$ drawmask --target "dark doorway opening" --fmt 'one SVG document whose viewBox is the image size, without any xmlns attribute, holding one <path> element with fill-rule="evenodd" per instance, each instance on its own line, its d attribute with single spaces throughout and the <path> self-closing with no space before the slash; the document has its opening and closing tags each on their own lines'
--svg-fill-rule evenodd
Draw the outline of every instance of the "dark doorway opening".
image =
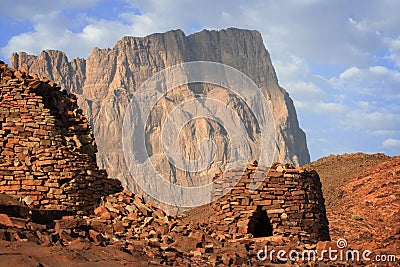
<svg viewBox="0 0 400 267">
<path fill-rule="evenodd" d="M 272 236 L 273 231 L 271 223 L 265 210 L 264 209 L 263 211 L 261 206 L 257 206 L 257 208 L 253 213 L 248 224 L 248 233 L 250 233 L 255 237 L 263 237 Z"/>
</svg>

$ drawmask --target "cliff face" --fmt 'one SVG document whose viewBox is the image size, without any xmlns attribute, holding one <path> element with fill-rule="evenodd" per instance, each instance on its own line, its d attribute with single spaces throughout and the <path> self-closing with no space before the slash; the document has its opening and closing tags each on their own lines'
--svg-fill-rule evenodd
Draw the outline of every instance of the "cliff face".
<svg viewBox="0 0 400 267">
<path fill-rule="evenodd" d="M 91 55 L 86 59 L 74 59 L 70 62 L 62 51 L 44 51 L 38 56 L 27 55 L 26 53 L 14 53 L 11 57 L 11 65 L 15 68 L 25 66 L 29 71 L 55 80 L 60 86 L 78 95 L 78 102 L 91 123 L 98 146 L 98 162 L 101 168 L 105 168 L 111 177 L 119 178 L 127 188 L 133 189 L 129 172 L 126 167 L 121 147 L 121 127 L 125 109 L 133 93 L 149 78 L 157 72 L 169 67 L 183 62 L 198 61 L 212 61 L 222 63 L 237 69 L 247 75 L 263 92 L 271 106 L 276 126 L 278 154 L 276 160 L 301 165 L 309 162 L 309 155 L 304 132 L 299 127 L 293 103 L 286 91 L 280 87 L 268 52 L 264 46 L 261 34 L 255 31 L 232 29 L 217 31 L 203 31 L 187 36 L 180 30 L 159 34 L 153 34 L 143 38 L 135 37 L 124 37 L 111 49 L 93 49 Z M 146 137 L 148 149 L 153 162 L 161 172 L 168 176 L 170 180 L 189 185 L 203 184 L 203 180 L 176 169 L 162 156 L 163 152 L 159 140 L 161 129 L 156 126 L 163 122 L 170 111 L 178 104 L 197 95 L 219 99 L 238 112 L 239 116 L 244 120 L 251 139 L 250 145 L 254 154 L 257 147 L 257 125 L 252 119 L 252 112 L 241 104 L 240 99 L 219 88 L 208 85 L 187 85 L 175 90 L 165 99 L 152 112 L 149 124 L 146 128 Z M 212 175 L 219 170 L 228 157 L 229 138 L 219 124 L 205 119 L 192 120 L 182 131 L 179 139 L 184 142 L 183 152 L 189 159 L 198 158 L 198 142 L 207 137 L 215 141 L 218 146 L 214 163 L 205 173 Z"/>
</svg>

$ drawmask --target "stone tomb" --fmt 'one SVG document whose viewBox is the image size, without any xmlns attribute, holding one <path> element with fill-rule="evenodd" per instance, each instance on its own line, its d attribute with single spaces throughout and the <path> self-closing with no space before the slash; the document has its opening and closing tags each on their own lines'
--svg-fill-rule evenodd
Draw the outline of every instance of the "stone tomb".
<svg viewBox="0 0 400 267">
<path fill-rule="evenodd" d="M 330 240 L 328 224 L 319 175 L 314 171 L 307 171 L 300 168 L 294 168 L 290 165 L 276 164 L 270 169 L 260 166 L 250 164 L 245 168 L 239 168 L 220 173 L 214 177 L 213 202 L 212 207 L 215 211 L 210 220 L 210 226 L 225 235 L 229 239 L 236 239 L 246 237 L 250 234 L 254 237 L 281 236 L 294 238 L 303 243 L 315 243 L 321 240 Z M 249 189 L 251 184 L 261 184 L 256 190 L 250 191 Z M 229 190 L 236 183 L 233 189 Z"/>
<path fill-rule="evenodd" d="M 97 150 L 90 126 L 86 118 L 78 108 L 76 96 L 61 90 L 53 81 L 30 74 L 24 69 L 16 70 L 0 61 L 0 191 L 24 200 L 27 204 L 37 208 L 48 210 L 64 210 L 82 213 L 90 212 L 103 196 L 123 190 L 118 180 L 108 179 L 105 171 L 99 169 L 96 163 L 96 154 Z"/>
</svg>

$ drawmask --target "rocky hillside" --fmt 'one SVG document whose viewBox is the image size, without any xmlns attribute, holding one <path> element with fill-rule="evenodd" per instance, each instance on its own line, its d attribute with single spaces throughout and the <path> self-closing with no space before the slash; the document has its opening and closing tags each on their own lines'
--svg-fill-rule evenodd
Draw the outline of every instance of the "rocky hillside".
<svg viewBox="0 0 400 267">
<path fill-rule="evenodd" d="M 87 59 L 73 59 L 69 61 L 64 53 L 59 51 L 44 51 L 38 56 L 16 53 L 11 56 L 11 65 L 16 68 L 24 66 L 31 72 L 54 79 L 60 86 L 78 95 L 78 103 L 88 117 L 98 144 L 98 162 L 101 168 L 106 168 L 110 176 L 119 178 L 127 188 L 135 190 L 124 160 L 121 145 L 121 126 L 125 109 L 133 93 L 139 88 L 141 84 L 157 72 L 176 64 L 193 61 L 215 61 L 234 67 L 251 78 L 262 91 L 271 106 L 276 126 L 277 138 L 277 161 L 302 165 L 310 161 L 304 132 L 299 128 L 296 112 L 292 101 L 286 91 L 280 87 L 268 52 L 258 31 L 231 29 L 217 31 L 204 31 L 187 36 L 180 30 L 150 35 L 144 38 L 134 37 L 125 37 L 116 43 L 112 49 L 104 49 L 94 48 Z M 218 99 L 239 113 L 239 117 L 244 120 L 251 139 L 250 145 L 255 159 L 259 150 L 257 125 L 250 109 L 244 105 L 237 96 L 214 86 L 197 84 L 182 86 L 158 104 L 153 111 L 151 125 L 146 130 L 147 147 L 152 161 L 166 178 L 183 185 L 195 185 L 204 183 L 204 179 L 198 178 L 204 174 L 186 172 L 178 169 L 171 165 L 164 155 L 158 140 L 162 123 L 173 107 L 198 95 Z M 229 139 L 219 123 L 203 119 L 196 119 L 191 122 L 189 126 L 184 128 L 179 137 L 184 143 L 183 154 L 190 159 L 199 158 L 198 141 L 209 137 L 218 145 L 217 156 L 204 175 L 209 179 L 225 165 L 229 155 Z"/>
<path fill-rule="evenodd" d="M 313 169 L 317 171 L 320 177 L 322 185 L 322 188 L 325 200 L 325 205 L 330 208 L 338 205 L 337 201 L 341 199 L 344 193 L 343 188 L 345 184 L 351 180 L 362 171 L 366 169 L 374 166 L 391 158 L 383 154 L 372 154 L 357 153 L 353 154 L 333 155 L 321 158 L 304 166 L 309 169 Z"/>
<path fill-rule="evenodd" d="M 352 245 L 367 248 L 371 250 L 399 251 L 400 229 L 398 223 L 400 216 L 400 157 L 390 157 L 383 154 L 374 154 L 370 155 L 361 153 L 356 154 L 334 155 L 322 158 L 306 166 L 307 168 L 316 169 L 320 175 L 330 229 L 331 239 L 344 238 Z"/>
</svg>

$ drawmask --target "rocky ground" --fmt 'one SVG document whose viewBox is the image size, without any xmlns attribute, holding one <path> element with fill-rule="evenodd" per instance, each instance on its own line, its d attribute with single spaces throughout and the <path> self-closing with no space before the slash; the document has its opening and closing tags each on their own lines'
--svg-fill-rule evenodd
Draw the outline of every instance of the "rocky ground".
<svg viewBox="0 0 400 267">
<path fill-rule="evenodd" d="M 397 254 L 399 258 L 400 244 L 400 157 L 391 157 L 381 154 L 368 155 L 361 153 L 356 154 L 334 155 L 320 159 L 306 166 L 317 170 L 320 176 L 323 191 L 326 202 L 327 217 L 330 224 L 330 235 L 332 240 L 337 240 L 344 237 L 352 248 L 367 249 L 383 254 Z"/>
<path fill-rule="evenodd" d="M 400 230 L 398 222 L 400 218 L 400 157 L 388 157 L 380 154 L 374 155 L 354 154 L 323 158 L 307 166 L 319 170 L 327 203 L 327 213 L 330 224 L 330 232 L 333 242 L 321 242 L 315 245 L 300 246 L 292 240 L 280 237 L 254 238 L 248 237 L 234 242 L 223 239 L 207 227 L 207 219 L 212 212 L 209 206 L 201 207 L 176 217 L 170 217 L 150 203 L 145 203 L 142 198 L 127 191 L 111 195 L 103 200 L 92 216 L 71 216 L 59 214 L 46 214 L 41 211 L 35 210 L 5 195 L 0 195 L 0 266 L 158 266 L 163 265 L 182 266 L 284 266 L 293 262 L 280 262 L 275 258 L 271 261 L 259 262 L 256 253 L 266 245 L 277 250 L 281 249 L 290 250 L 316 249 L 318 251 L 330 247 L 335 247 L 336 239 L 345 238 L 348 243 L 346 249 L 369 249 L 378 254 L 398 254 L 400 243 Z M 297 262 L 301 266 L 327 266 L 338 265 L 345 266 L 356 265 L 355 262 L 339 263 L 330 262 L 326 259 L 324 264 L 312 262 Z M 400 259 L 397 255 L 397 262 L 391 265 L 399 264 Z"/>
<path fill-rule="evenodd" d="M 388 158 L 378 154 L 369 156 L 368 155 L 344 155 L 330 160 L 331 164 L 336 165 L 346 165 L 347 169 L 358 173 L 352 176 L 345 176 L 339 177 L 338 175 L 320 174 L 322 180 L 331 181 L 331 183 L 327 183 L 325 195 L 327 200 L 327 214 L 330 225 L 331 239 L 345 238 L 352 246 L 366 247 L 373 249 L 385 250 L 393 252 L 399 251 L 400 245 L 399 237 L 400 231 L 400 157 L 396 157 Z M 371 167 L 363 169 L 357 161 L 361 158 L 366 159 L 366 164 L 371 165 Z M 334 185 L 335 177 L 338 177 L 342 182 L 338 182 L 336 188 Z M 352 165 L 352 157 L 357 159 Z M 342 164 L 345 160 L 348 164 Z"/>
<path fill-rule="evenodd" d="M 400 193 L 400 157 L 392 157 L 382 154 L 374 154 L 354 153 L 356 154 L 329 155 L 303 167 L 317 170 L 321 179 L 327 214 L 330 225 L 330 235 L 333 242 L 343 237 L 347 240 L 348 246 L 354 249 L 369 249 L 381 254 L 397 254 L 399 260 L 400 242 Z M 187 213 L 184 221 L 206 220 L 214 212 L 208 204 L 197 208 Z"/>
<path fill-rule="evenodd" d="M 298 244 L 290 238 L 277 237 L 257 238 L 248 237 L 235 240 L 228 240 L 223 234 L 210 229 L 208 223 L 194 220 L 190 222 L 186 220 L 187 216 L 170 217 L 150 203 L 145 203 L 142 198 L 127 191 L 123 191 L 109 196 L 103 199 L 99 207 L 95 209 L 94 214 L 89 216 L 75 216 L 49 213 L 32 209 L 8 196 L 0 194 L 0 256 L 1 266 L 103 266 L 157 266 L 161 265 L 180 266 L 249 266 L 258 264 L 257 253 L 266 244 L 275 248 L 303 250 L 307 246 Z M 283 263 L 274 258 L 268 263 Z M 315 244 L 308 248 L 316 248 Z"/>
<path fill-rule="evenodd" d="M 373 154 L 356 153 L 354 154 L 332 155 L 318 159 L 318 160 L 304 166 L 305 168 L 314 169 L 318 172 L 321 180 L 323 192 L 327 209 L 334 209 L 339 206 L 337 201 L 341 201 L 344 191 L 343 186 L 357 175 L 364 170 L 386 161 L 390 159 L 390 157 L 381 153 Z"/>
</svg>

